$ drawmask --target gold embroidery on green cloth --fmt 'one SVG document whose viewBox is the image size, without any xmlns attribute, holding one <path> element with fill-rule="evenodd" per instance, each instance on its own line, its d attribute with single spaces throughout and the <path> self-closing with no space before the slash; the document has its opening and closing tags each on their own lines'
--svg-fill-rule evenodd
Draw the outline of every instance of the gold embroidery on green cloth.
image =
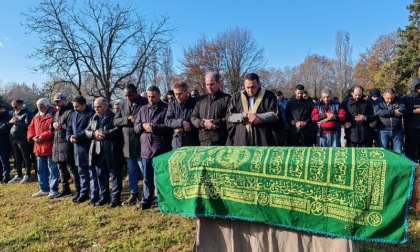
<svg viewBox="0 0 420 252">
<path fill-rule="evenodd" d="M 165 212 L 204 216 L 224 216 L 228 218 L 237 218 L 337 236 L 397 243 L 406 241 L 406 208 L 413 168 L 412 162 L 398 154 L 380 148 L 320 148 L 292 147 L 220 147 L 184 147 L 158 157 L 153 160 L 156 171 L 156 179 L 160 208 Z"/>
</svg>

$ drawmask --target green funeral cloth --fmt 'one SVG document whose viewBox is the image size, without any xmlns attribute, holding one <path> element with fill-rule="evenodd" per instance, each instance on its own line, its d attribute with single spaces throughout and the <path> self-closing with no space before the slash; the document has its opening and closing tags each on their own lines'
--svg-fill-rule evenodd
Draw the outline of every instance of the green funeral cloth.
<svg viewBox="0 0 420 252">
<path fill-rule="evenodd" d="M 263 147 L 245 147 L 213 146 L 211 147 L 183 147 L 154 158 L 153 162 L 160 209 L 165 213 L 202 217 L 211 217 L 239 219 L 271 225 L 350 239 L 392 243 L 406 243 L 408 202 L 411 194 L 414 175 L 414 164 L 408 159 L 396 153 L 379 148 Z"/>
</svg>

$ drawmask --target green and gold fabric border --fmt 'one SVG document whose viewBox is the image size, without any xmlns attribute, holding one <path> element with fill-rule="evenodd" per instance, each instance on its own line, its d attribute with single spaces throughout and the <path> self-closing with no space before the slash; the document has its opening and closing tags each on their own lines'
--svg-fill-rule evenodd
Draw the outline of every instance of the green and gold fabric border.
<svg viewBox="0 0 420 252">
<path fill-rule="evenodd" d="M 241 219 L 344 238 L 393 243 L 406 243 L 408 203 L 413 182 L 414 164 L 408 159 L 396 153 L 379 148 L 338 148 L 276 147 L 244 147 L 214 146 L 212 147 L 184 147 L 159 156 L 153 159 L 159 203 L 161 212 L 186 215 Z"/>
</svg>

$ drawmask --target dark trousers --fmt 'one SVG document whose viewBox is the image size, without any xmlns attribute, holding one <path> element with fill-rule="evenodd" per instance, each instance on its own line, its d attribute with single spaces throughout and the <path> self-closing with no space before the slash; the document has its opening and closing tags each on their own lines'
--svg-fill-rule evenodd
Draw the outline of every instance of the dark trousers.
<svg viewBox="0 0 420 252">
<path fill-rule="evenodd" d="M 406 128 L 405 131 L 406 134 L 405 139 L 405 155 L 412 160 L 416 162 L 418 162 L 420 158 L 420 129 L 410 128 Z"/>
<path fill-rule="evenodd" d="M 313 146 L 312 131 L 298 131 L 297 134 L 290 134 L 290 130 L 288 135 L 287 133 L 287 146 L 294 146 L 311 147 Z"/>
<path fill-rule="evenodd" d="M 100 198 L 106 200 L 110 200 L 109 183 L 110 174 L 111 175 L 112 183 L 111 196 L 112 200 L 120 201 L 121 197 L 122 185 L 122 171 L 121 167 L 110 164 L 106 159 L 105 154 L 95 155 L 93 158 L 93 164 L 95 168 L 97 174 L 97 178 L 99 189 L 99 194 Z"/>
<path fill-rule="evenodd" d="M 97 175 L 95 167 L 91 166 L 81 166 L 83 167 L 78 167 L 78 172 L 80 179 L 80 192 L 79 190 L 80 196 L 78 197 L 89 197 L 89 189 L 90 191 L 90 198 L 96 201 L 99 199 L 99 189 Z"/>
<path fill-rule="evenodd" d="M 142 167 L 139 167 L 142 169 L 143 179 L 143 191 L 142 195 L 141 204 L 145 205 L 146 206 L 151 206 L 153 202 L 154 190 L 155 190 L 154 173 L 154 169 L 152 163 L 152 159 L 144 158 L 142 158 Z"/>
<path fill-rule="evenodd" d="M 348 147 L 372 147 L 372 140 L 368 139 L 370 140 L 365 140 L 359 143 L 353 142 L 349 140 L 346 141 L 347 148 Z"/>
<path fill-rule="evenodd" d="M 10 145 L 7 141 L 7 143 L 2 143 L 0 146 L 0 179 L 2 180 L 4 179 L 8 181 L 9 179 L 10 181 L 10 164 L 9 160 L 10 154 Z"/>
<path fill-rule="evenodd" d="M 62 186 L 62 190 L 64 191 L 71 192 L 69 183 L 70 177 L 71 176 L 72 177 L 74 182 L 76 191 L 80 193 L 80 179 L 77 168 L 74 164 L 65 162 L 57 162 L 58 167 L 60 174 L 60 178 Z"/>
<path fill-rule="evenodd" d="M 30 176 L 31 174 L 31 163 L 30 154 L 32 151 L 30 147 L 30 145 L 27 140 L 19 140 L 13 139 L 12 138 L 11 143 L 13 150 L 15 159 L 17 174 L 20 177 L 22 177 L 22 171 L 23 161 L 25 162 L 26 172 L 25 176 L 26 175 Z"/>
</svg>

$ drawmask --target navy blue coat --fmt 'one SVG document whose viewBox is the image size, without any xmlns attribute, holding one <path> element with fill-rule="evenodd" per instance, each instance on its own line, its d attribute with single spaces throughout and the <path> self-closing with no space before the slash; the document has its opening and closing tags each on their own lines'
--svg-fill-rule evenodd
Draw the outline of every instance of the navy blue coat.
<svg viewBox="0 0 420 252">
<path fill-rule="evenodd" d="M 74 144 L 74 157 L 75 165 L 80 167 L 84 167 L 89 166 L 89 155 L 88 153 L 91 141 L 87 138 L 85 134 L 85 130 L 89 123 L 90 118 L 95 114 L 94 110 L 91 107 L 87 106 L 83 113 L 79 114 L 79 118 L 77 118 L 77 112 L 75 111 L 72 112 L 66 133 L 66 139 L 69 140 L 72 135 L 76 138 L 78 142 Z"/>
<path fill-rule="evenodd" d="M 8 125 L 8 121 L 11 119 L 11 115 L 6 111 L 4 111 L 4 112 L 0 114 L 0 141 L 1 145 L 0 148 L 10 148 L 9 141 L 9 139 L 10 129 Z"/>
</svg>

